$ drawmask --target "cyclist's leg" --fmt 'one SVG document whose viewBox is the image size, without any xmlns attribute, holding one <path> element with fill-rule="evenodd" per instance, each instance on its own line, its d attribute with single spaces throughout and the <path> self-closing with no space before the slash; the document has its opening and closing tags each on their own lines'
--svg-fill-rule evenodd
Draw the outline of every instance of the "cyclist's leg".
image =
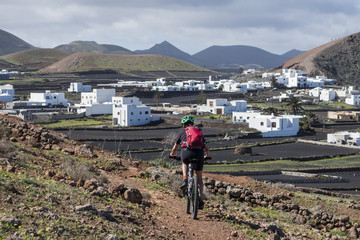
<svg viewBox="0 0 360 240">
<path fill-rule="evenodd" d="M 189 161 L 188 161 L 190 156 L 188 151 L 185 149 L 181 149 L 181 157 L 182 165 L 183 177 L 183 181 L 181 185 L 180 184 L 180 188 L 184 189 L 185 187 L 186 189 L 188 178 L 188 167 Z"/>
</svg>

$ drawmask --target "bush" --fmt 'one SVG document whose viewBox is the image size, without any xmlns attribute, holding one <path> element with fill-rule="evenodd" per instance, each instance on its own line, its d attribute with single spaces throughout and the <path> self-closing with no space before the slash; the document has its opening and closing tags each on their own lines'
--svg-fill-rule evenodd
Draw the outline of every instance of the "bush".
<svg viewBox="0 0 360 240">
<path fill-rule="evenodd" d="M 252 154 L 252 148 L 248 146 L 247 146 L 244 144 L 239 144 L 241 145 L 237 145 L 234 150 L 234 154 L 242 154 L 240 155 L 248 154 Z"/>
<path fill-rule="evenodd" d="M 0 122 L 0 138 L 8 138 L 11 134 L 10 128 L 4 123 L 2 122 Z"/>
<path fill-rule="evenodd" d="M 0 156 L 3 157 L 7 158 L 12 157 L 15 153 L 16 149 L 14 145 L 10 142 L 8 140 L 2 139 L 0 141 Z"/>
<path fill-rule="evenodd" d="M 81 179 L 82 180 L 89 180 L 96 177 L 96 173 L 90 163 L 84 162 L 80 162 L 73 158 L 69 158 L 68 160 L 64 162 L 62 166 L 64 171 L 72 180 L 77 181 Z"/>
</svg>

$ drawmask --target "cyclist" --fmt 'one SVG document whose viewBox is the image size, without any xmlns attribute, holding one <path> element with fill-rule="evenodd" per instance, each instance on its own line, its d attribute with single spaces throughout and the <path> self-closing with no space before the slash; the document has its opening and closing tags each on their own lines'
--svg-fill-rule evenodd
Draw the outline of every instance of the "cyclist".
<svg viewBox="0 0 360 240">
<path fill-rule="evenodd" d="M 196 169 L 194 169 L 198 177 L 199 183 L 200 196 L 199 203 L 199 209 L 204 209 L 203 192 L 203 186 L 202 173 L 204 162 L 204 151 L 206 158 L 210 158 L 210 154 L 209 149 L 206 145 L 205 139 L 202 148 L 191 148 L 187 147 L 183 143 L 187 141 L 185 129 L 187 127 L 194 125 L 194 119 L 191 115 L 186 115 L 180 120 L 183 126 L 183 130 L 179 131 L 172 149 L 170 153 L 170 157 L 174 157 L 177 150 L 181 146 L 181 154 L 183 177 L 183 181 L 179 188 L 186 189 L 188 181 L 187 177 L 189 160 L 195 158 L 199 159 Z"/>
</svg>

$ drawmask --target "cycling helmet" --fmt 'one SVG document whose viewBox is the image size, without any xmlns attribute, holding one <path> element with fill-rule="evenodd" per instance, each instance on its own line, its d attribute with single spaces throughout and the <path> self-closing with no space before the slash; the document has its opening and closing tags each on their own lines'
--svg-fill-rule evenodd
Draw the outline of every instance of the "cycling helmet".
<svg viewBox="0 0 360 240">
<path fill-rule="evenodd" d="M 194 123 L 194 118 L 192 117 L 193 116 L 188 115 L 184 116 L 181 120 L 181 123 L 184 124 L 188 122 Z"/>
</svg>

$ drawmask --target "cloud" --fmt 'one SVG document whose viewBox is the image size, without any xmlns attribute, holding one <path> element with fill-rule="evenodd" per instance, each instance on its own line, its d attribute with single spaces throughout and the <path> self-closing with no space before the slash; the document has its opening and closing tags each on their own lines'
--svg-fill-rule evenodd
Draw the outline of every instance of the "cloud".
<svg viewBox="0 0 360 240">
<path fill-rule="evenodd" d="M 181 0 L 134 0 L 130 1 L 118 0 L 59 0 L 55 1 L 41 0 L 13 0 L 2 3 L 2 12 L 0 19 L 3 29 L 38 47 L 53 47 L 76 40 L 91 40 L 101 43 L 115 44 L 132 50 L 149 48 L 155 44 L 167 40 L 182 50 L 192 54 L 214 45 L 251 45 L 275 53 L 283 53 L 294 48 L 302 50 L 308 50 L 330 41 L 359 31 L 358 22 L 360 22 L 360 3 L 356 0 L 305 0 L 301 1 L 269 0 Z"/>
</svg>

